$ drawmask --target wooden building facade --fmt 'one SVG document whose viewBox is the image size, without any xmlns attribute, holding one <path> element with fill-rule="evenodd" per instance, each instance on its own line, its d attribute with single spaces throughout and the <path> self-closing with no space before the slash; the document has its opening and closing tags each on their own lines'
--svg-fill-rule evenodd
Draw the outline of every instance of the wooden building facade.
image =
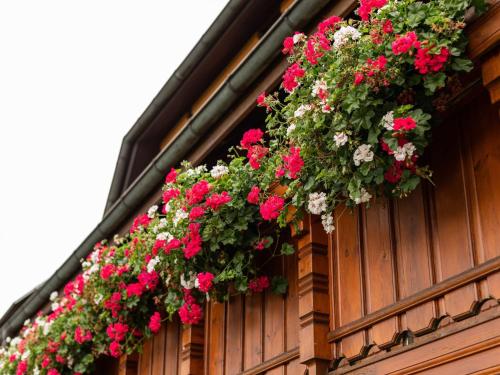
<svg viewBox="0 0 500 375">
<path fill-rule="evenodd" d="M 493 1 L 488 12 L 467 28 L 470 39 L 469 53 L 477 68 L 463 79 L 463 87 L 453 100 L 442 124 L 434 130 L 434 142 L 426 156 L 433 171 L 435 185 L 424 183 L 408 198 L 401 200 L 378 200 L 369 208 L 361 207 L 353 211 L 340 208 L 335 213 L 335 232 L 326 236 L 318 217 L 307 216 L 299 233 L 288 230 L 297 250 L 295 254 L 268 265 L 271 273 L 284 275 L 289 280 L 289 289 L 285 297 L 268 293 L 233 297 L 227 304 L 210 303 L 206 306 L 204 321 L 198 325 L 184 328 L 176 321 L 166 324 L 154 338 L 145 342 L 141 353 L 115 360 L 103 358 L 99 372 L 104 374 L 135 375 L 267 374 L 271 375 L 402 374 L 500 374 L 500 2 Z M 207 55 L 211 60 L 210 73 L 200 87 L 189 86 L 189 82 L 198 78 L 196 68 L 183 78 L 186 82 L 166 105 L 157 109 L 142 137 L 131 146 L 136 157 L 112 183 L 120 185 L 107 205 L 111 208 L 158 153 L 166 153 L 189 125 L 196 121 L 214 98 L 234 82 L 235 72 L 246 69 L 249 61 L 258 62 L 259 51 L 274 45 L 273 57 L 264 64 L 253 81 L 231 88 L 237 97 L 220 116 L 206 119 L 209 129 L 187 149 L 175 150 L 193 163 L 214 163 L 249 127 L 264 126 L 264 115 L 255 108 L 255 99 L 260 92 L 275 88 L 286 66 L 279 49 L 282 38 L 274 40 L 274 32 L 288 22 L 299 24 L 305 32 L 320 19 L 332 14 L 349 16 L 357 4 L 350 0 L 297 0 L 267 1 L 253 0 L 244 5 L 229 1 L 246 19 L 235 18 L 221 33 L 221 41 L 212 41 Z M 125 216 L 120 228 L 127 228 L 135 213 L 142 212 L 159 198 L 159 178 L 157 189 Z M 225 41 L 232 32 L 233 44 Z M 168 105 L 176 105 L 173 115 Z"/>
</svg>

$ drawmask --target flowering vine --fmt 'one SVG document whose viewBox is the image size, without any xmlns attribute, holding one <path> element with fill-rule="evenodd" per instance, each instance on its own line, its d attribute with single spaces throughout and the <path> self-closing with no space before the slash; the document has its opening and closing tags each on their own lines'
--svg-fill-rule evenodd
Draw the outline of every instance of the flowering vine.
<svg viewBox="0 0 500 375">
<path fill-rule="evenodd" d="M 115 239 L 113 244 L 99 243 L 82 263 L 82 271 L 59 292 L 52 294 L 50 310 L 26 322 L 20 333 L 0 350 L 0 374 L 81 374 L 90 372 L 96 357 L 103 355 L 119 356 L 137 350 L 145 339 L 158 332 L 163 321 L 177 314 L 183 324 L 197 324 L 203 316 L 203 306 L 208 300 L 225 301 L 234 293 L 259 293 L 271 288 L 275 293 L 285 293 L 287 285 L 283 276 L 264 274 L 262 265 L 273 257 L 292 254 L 295 249 L 280 238 L 281 228 L 297 221 L 304 210 L 320 216 L 326 233 L 334 231 L 334 210 L 340 204 L 351 206 L 367 203 L 377 195 L 404 197 L 416 187 L 422 178 L 430 179 L 431 171 L 419 162 L 430 140 L 431 116 L 438 101 L 449 94 L 446 87 L 457 72 L 471 70 L 471 62 L 465 58 L 464 14 L 473 1 L 362 0 L 357 11 L 360 20 L 344 20 L 335 16 L 322 21 L 311 36 L 297 32 L 284 40 L 282 51 L 291 62 L 283 77 L 281 88 L 287 95 L 284 101 L 278 100 L 278 93 L 272 95 L 260 94 L 256 103 L 268 112 L 266 131 L 254 128 L 245 133 L 239 145 L 232 150 L 227 163 L 222 161 L 209 170 L 206 166 L 191 167 L 187 162 L 167 174 L 160 203 L 136 218 L 125 237 Z"/>
</svg>

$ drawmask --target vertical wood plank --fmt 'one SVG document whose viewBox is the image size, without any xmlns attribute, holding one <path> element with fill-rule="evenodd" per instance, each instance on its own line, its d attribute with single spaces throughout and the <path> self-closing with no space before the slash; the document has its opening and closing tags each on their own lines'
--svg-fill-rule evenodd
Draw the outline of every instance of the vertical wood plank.
<svg viewBox="0 0 500 375">
<path fill-rule="evenodd" d="M 144 342 L 144 344 L 139 359 L 139 369 L 138 374 L 141 375 L 152 375 L 151 372 L 152 359 L 153 345 L 153 339 L 149 339 Z"/>
<path fill-rule="evenodd" d="M 357 209 L 352 213 L 344 207 L 339 207 L 336 211 L 336 229 L 335 233 L 336 237 L 335 252 L 337 282 L 336 286 L 338 298 L 338 321 L 340 326 L 360 318 L 363 316 L 363 288 L 362 283 L 360 246 L 358 232 L 358 211 Z M 339 345 L 339 349 L 342 355 L 350 359 L 358 357 L 366 344 L 364 332 L 358 332 L 344 338 Z"/>
<path fill-rule="evenodd" d="M 200 375 L 204 373 L 204 323 L 203 321 L 198 324 L 184 327 L 182 329 L 182 341 L 181 364 L 181 375 Z"/>
<path fill-rule="evenodd" d="M 160 374 L 164 373 L 165 358 L 166 340 L 166 326 L 167 325 L 163 324 L 160 330 L 153 338 L 152 364 L 152 375 L 156 374 Z"/>
<path fill-rule="evenodd" d="M 431 286 L 433 282 L 430 261 L 429 236 L 427 230 L 422 190 L 421 185 L 406 198 L 395 201 L 395 229 L 397 248 L 399 295 L 403 298 Z M 428 302 L 406 312 L 404 321 L 407 326 L 402 329 L 408 329 L 417 334 L 421 334 L 432 328 L 432 323 L 435 316 L 435 307 L 434 302 Z"/>
<path fill-rule="evenodd" d="M 206 357 L 207 359 L 208 374 L 218 375 L 224 373 L 225 335 L 225 304 L 210 302 L 207 307 L 210 309 L 209 320 L 207 327 L 209 334 L 207 335 L 208 341 L 206 346 L 208 354 Z"/>
<path fill-rule="evenodd" d="M 442 126 L 436 129 L 434 147 L 431 154 L 431 165 L 435 172 L 434 174 L 435 188 L 428 188 L 431 193 L 430 206 L 432 212 L 431 219 L 433 231 L 433 247 L 436 254 L 436 282 L 441 281 L 466 270 L 474 266 L 474 261 L 470 231 L 470 219 L 467 205 L 466 186 L 463 158 L 461 154 L 461 139 L 456 128 L 461 116 L 459 115 L 451 118 Z M 463 318 L 470 315 L 473 304 L 478 298 L 475 285 L 470 284 L 445 295 L 444 299 L 443 312 L 455 319 Z"/>
<path fill-rule="evenodd" d="M 243 337 L 244 315 L 243 303 L 244 297 L 240 295 L 231 297 L 227 305 L 227 311 L 226 352 L 225 370 L 227 374 L 237 374 L 243 370 Z"/>
<path fill-rule="evenodd" d="M 298 359 L 292 361 L 287 364 L 286 369 L 286 375 L 304 375 L 307 367 L 300 363 Z"/>
<path fill-rule="evenodd" d="M 299 346 L 299 332 L 298 289 L 298 258 L 296 253 L 285 257 L 285 270 L 289 285 L 288 292 L 286 298 L 286 324 L 285 328 L 286 342 L 286 350 L 288 351 Z"/>
<path fill-rule="evenodd" d="M 397 297 L 394 264 L 394 251 L 391 239 L 391 234 L 392 230 L 390 220 L 389 203 L 386 199 L 381 199 L 373 204 L 370 208 L 362 210 L 364 217 L 363 225 L 364 235 L 364 252 L 366 292 L 366 309 L 367 313 L 371 313 L 389 305 L 395 302 Z M 393 317 L 376 324 L 371 329 L 371 340 L 380 347 L 384 347 L 393 343 L 396 337 L 398 330 L 398 324 L 397 317 Z"/>
<path fill-rule="evenodd" d="M 263 326 L 262 315 L 262 303 L 263 297 L 262 292 L 245 297 L 245 314 L 244 337 L 244 369 L 247 369 L 262 362 L 262 330 Z"/>
<path fill-rule="evenodd" d="M 264 335 L 263 346 L 264 355 L 263 357 L 264 361 L 271 359 L 271 358 L 284 352 L 284 346 L 285 338 L 284 334 L 285 320 L 285 305 L 283 296 L 274 294 L 269 290 L 264 293 Z M 276 258 L 269 263 L 267 273 L 277 275 L 281 273 L 282 275 L 284 258 Z"/>
<path fill-rule="evenodd" d="M 166 329 L 166 340 L 165 361 L 165 374 L 170 374 L 174 375 L 178 374 L 179 370 L 180 342 L 179 338 L 180 334 L 180 329 L 178 321 L 168 322 Z"/>
</svg>

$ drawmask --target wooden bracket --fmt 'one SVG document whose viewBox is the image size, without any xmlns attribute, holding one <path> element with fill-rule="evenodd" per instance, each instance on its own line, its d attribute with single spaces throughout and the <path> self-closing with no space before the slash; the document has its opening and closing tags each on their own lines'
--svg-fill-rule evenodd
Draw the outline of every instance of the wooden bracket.
<svg viewBox="0 0 500 375">
<path fill-rule="evenodd" d="M 203 321 L 198 324 L 184 327 L 182 329 L 182 340 L 181 363 L 181 375 L 202 375 L 204 371 L 204 322 Z"/>
</svg>

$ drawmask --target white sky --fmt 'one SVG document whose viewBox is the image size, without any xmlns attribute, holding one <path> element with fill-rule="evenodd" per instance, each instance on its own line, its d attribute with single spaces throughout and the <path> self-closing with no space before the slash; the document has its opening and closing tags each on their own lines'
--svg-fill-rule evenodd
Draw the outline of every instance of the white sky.
<svg viewBox="0 0 500 375">
<path fill-rule="evenodd" d="M 79 0 L 0 0 L 0 316 L 19 297 L 49 277 L 62 263 L 101 219 L 122 138 L 225 5 L 228 0 Z"/>
</svg>

